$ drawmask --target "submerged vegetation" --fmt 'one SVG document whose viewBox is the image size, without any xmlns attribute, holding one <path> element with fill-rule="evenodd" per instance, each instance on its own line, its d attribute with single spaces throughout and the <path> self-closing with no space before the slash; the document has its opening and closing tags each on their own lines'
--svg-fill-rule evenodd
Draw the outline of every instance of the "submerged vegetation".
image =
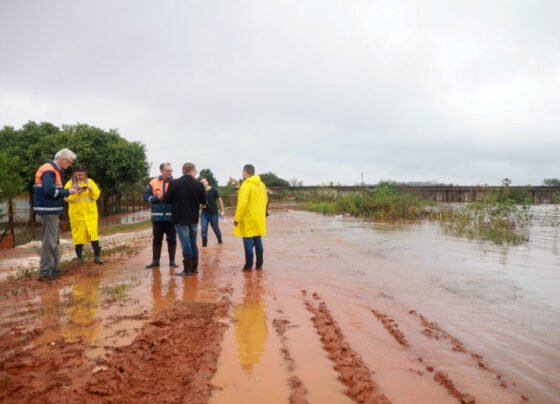
<svg viewBox="0 0 560 404">
<path fill-rule="evenodd" d="M 446 233 L 453 235 L 466 237 L 473 240 L 491 241 L 496 244 L 508 244 L 517 245 L 529 241 L 529 226 L 531 222 L 531 215 L 528 205 L 517 205 L 510 200 L 506 201 L 497 201 L 489 199 L 468 204 L 464 209 L 458 210 L 442 208 L 435 217 L 441 222 Z"/>
<path fill-rule="evenodd" d="M 367 191 L 362 193 L 353 193 L 339 197 L 328 195 L 319 196 L 307 202 L 307 209 L 316 212 L 326 214 L 348 213 L 354 216 L 371 218 L 382 221 L 385 220 L 391 221 L 402 220 L 414 220 L 422 218 L 426 215 L 426 207 L 432 205 L 431 202 L 408 193 L 399 192 L 394 186 L 388 184 L 384 184 L 371 191 Z"/>
<path fill-rule="evenodd" d="M 463 207 L 453 207 L 437 205 L 433 202 L 399 190 L 393 184 L 382 184 L 374 189 L 340 196 L 329 194 L 312 196 L 306 203 L 306 209 L 312 211 L 328 215 L 347 214 L 358 217 L 364 217 L 379 221 L 407 221 L 430 220 L 439 222 L 446 233 L 475 240 L 492 242 L 496 244 L 508 244 L 517 245 L 528 241 L 529 237 L 528 229 L 531 223 L 530 200 L 528 192 L 518 192 L 513 195 L 510 191 L 510 179 L 505 179 L 501 188 L 496 192 L 484 191 L 479 198 Z"/>
<path fill-rule="evenodd" d="M 131 278 L 130 281 L 121 283 L 111 286 L 100 287 L 101 294 L 104 295 L 107 302 L 111 302 L 124 301 L 128 299 L 128 291 L 136 287 L 140 284 L 140 281 L 134 278 Z"/>
</svg>

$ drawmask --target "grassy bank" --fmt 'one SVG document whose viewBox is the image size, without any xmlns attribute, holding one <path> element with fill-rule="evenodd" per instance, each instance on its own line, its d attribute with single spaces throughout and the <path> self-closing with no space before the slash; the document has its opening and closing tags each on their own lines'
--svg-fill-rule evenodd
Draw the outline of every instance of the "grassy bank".
<svg viewBox="0 0 560 404">
<path fill-rule="evenodd" d="M 519 244 L 529 241 L 528 229 L 531 222 L 528 200 L 521 195 L 511 195 L 508 182 L 504 182 L 504 186 L 497 192 L 484 194 L 482 198 L 461 208 L 453 208 L 443 205 L 439 205 L 411 194 L 399 191 L 393 186 L 389 184 L 379 186 L 372 191 L 358 192 L 339 196 L 326 194 L 313 196 L 305 205 L 307 210 L 328 215 L 341 214 L 349 214 L 356 217 L 370 218 L 377 221 L 386 221 L 390 222 L 428 220 L 436 221 L 442 225 L 444 231 L 455 236 L 465 237 L 473 240 L 488 241 L 498 244 Z"/>
<path fill-rule="evenodd" d="M 354 193 L 337 197 L 325 196 L 317 197 L 317 199 L 308 201 L 306 205 L 307 210 L 330 215 L 335 214 L 342 214 L 346 213 L 354 216 L 371 218 L 381 221 L 416 220 L 425 217 L 427 207 L 433 205 L 431 202 L 420 198 L 414 195 L 400 192 L 390 185 L 382 185 L 374 190 L 361 193 Z"/>
<path fill-rule="evenodd" d="M 152 224 L 150 219 L 149 219 L 140 222 L 124 224 L 117 224 L 105 229 L 100 229 L 99 232 L 100 235 L 104 235 L 133 230 L 142 228 L 147 227 Z"/>
</svg>

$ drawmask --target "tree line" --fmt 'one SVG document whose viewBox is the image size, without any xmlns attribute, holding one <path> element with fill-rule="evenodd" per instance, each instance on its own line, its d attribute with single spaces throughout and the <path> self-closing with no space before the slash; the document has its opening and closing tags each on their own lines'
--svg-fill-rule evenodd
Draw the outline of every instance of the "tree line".
<svg viewBox="0 0 560 404">
<path fill-rule="evenodd" d="M 30 121 L 18 129 L 6 125 L 0 131 L 0 200 L 9 200 L 24 192 L 28 192 L 31 202 L 33 197 L 34 175 L 39 166 L 53 157 L 59 149 L 68 148 L 78 155 L 74 165 L 81 165 L 85 167 L 89 176 L 95 180 L 103 190 L 101 212 L 108 212 L 109 198 L 115 203 L 120 203 L 123 189 L 148 177 L 149 165 L 147 161 L 145 147 L 141 142 L 129 141 L 122 137 L 116 129 L 105 130 L 86 124 L 64 125 L 58 127 L 51 123 Z M 72 168 L 65 174 L 69 175 Z"/>
</svg>

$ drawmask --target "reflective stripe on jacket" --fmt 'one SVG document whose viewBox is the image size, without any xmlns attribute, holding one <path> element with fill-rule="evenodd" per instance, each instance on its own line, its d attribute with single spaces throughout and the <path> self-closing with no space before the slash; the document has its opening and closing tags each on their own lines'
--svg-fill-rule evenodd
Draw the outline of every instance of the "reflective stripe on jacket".
<svg viewBox="0 0 560 404">
<path fill-rule="evenodd" d="M 69 192 L 63 188 L 63 183 L 64 173 L 51 159 L 39 168 L 35 175 L 33 211 L 36 214 L 62 214 L 64 206 L 64 197 L 68 196 Z"/>
<path fill-rule="evenodd" d="M 172 221 L 171 213 L 172 209 L 172 205 L 170 203 L 166 203 L 159 200 L 158 196 L 166 194 L 170 183 L 173 179 L 171 177 L 164 181 L 161 175 L 157 178 L 153 178 L 147 186 L 144 198 L 145 201 L 150 202 L 151 206 L 151 217 L 152 221 Z"/>
</svg>

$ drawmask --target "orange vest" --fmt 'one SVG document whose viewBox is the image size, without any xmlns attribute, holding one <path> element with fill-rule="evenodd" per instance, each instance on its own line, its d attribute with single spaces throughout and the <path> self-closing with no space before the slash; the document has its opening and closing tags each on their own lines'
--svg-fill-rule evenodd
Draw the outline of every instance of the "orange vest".
<svg viewBox="0 0 560 404">
<path fill-rule="evenodd" d="M 63 186 L 60 171 L 56 170 L 50 163 L 44 163 L 38 170 L 35 175 L 35 184 L 37 185 L 42 184 L 42 175 L 47 171 L 53 171 L 55 174 L 55 184 L 57 188 L 62 188 Z"/>
<path fill-rule="evenodd" d="M 154 178 L 150 181 L 150 185 L 152 189 L 152 193 L 156 196 L 163 195 L 167 192 L 169 186 L 169 182 L 166 183 L 165 187 L 165 191 L 164 193 L 163 187 L 164 181 L 163 179 L 159 179 L 159 177 L 155 177 L 157 178 Z"/>
</svg>

